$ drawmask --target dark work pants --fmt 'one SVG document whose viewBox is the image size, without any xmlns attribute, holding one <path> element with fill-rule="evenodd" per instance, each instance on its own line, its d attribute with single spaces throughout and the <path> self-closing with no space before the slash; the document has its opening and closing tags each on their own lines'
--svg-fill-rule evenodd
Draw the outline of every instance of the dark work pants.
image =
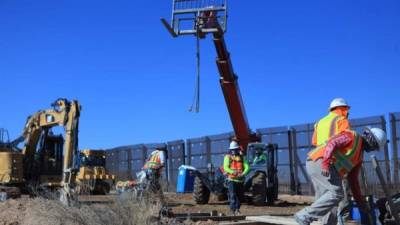
<svg viewBox="0 0 400 225">
<path fill-rule="evenodd" d="M 241 206 L 240 200 L 243 194 L 243 183 L 241 182 L 228 181 L 229 202 L 230 206 L 230 210 L 234 212 L 235 211 L 240 209 L 240 204 Z"/>
</svg>

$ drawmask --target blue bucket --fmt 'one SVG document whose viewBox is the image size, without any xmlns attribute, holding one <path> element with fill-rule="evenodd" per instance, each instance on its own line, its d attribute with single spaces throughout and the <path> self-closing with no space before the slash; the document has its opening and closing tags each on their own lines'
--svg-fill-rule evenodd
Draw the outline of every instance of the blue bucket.
<svg viewBox="0 0 400 225">
<path fill-rule="evenodd" d="M 357 206 L 356 202 L 353 201 L 352 203 L 352 207 L 350 213 L 350 215 L 351 219 L 356 221 L 364 225 L 369 225 L 368 220 L 369 215 L 362 212 L 361 212 Z M 373 224 L 373 225 L 377 225 L 376 215 L 376 211 L 372 196 L 368 196 L 367 199 L 372 207 L 371 211 L 368 213 L 372 216 Z"/>
</svg>

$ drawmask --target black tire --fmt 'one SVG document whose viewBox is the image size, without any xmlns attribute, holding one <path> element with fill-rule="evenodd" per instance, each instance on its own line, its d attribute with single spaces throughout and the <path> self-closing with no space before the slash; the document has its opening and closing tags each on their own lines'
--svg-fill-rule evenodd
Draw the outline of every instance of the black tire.
<svg viewBox="0 0 400 225">
<path fill-rule="evenodd" d="M 96 179 L 94 188 L 91 194 L 98 195 L 105 195 L 109 193 L 110 189 L 110 184 L 103 180 L 97 180 Z"/>
<path fill-rule="evenodd" d="M 279 188 L 279 182 L 278 177 L 279 176 L 275 175 L 274 184 L 275 196 L 274 194 L 275 200 L 278 200 Z"/>
<path fill-rule="evenodd" d="M 277 175 L 275 173 L 274 178 L 274 185 L 273 183 L 272 187 L 267 188 L 267 201 L 268 205 L 273 205 L 275 201 L 278 197 L 278 187 L 279 187 Z"/>
<path fill-rule="evenodd" d="M 266 189 L 266 175 L 263 173 L 257 173 L 252 179 L 251 189 L 252 191 L 252 201 L 253 205 L 258 206 L 264 206 L 266 203 L 266 194 L 267 196 Z"/>
<path fill-rule="evenodd" d="M 196 176 L 194 182 L 194 189 L 193 196 L 196 203 L 201 205 L 206 204 L 209 202 L 210 195 L 210 191 L 203 183 L 200 178 Z"/>
</svg>

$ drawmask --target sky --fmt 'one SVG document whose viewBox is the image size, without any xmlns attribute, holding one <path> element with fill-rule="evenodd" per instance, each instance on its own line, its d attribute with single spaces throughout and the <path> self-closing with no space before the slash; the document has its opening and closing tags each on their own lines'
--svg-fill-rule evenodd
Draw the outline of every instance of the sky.
<svg viewBox="0 0 400 225">
<path fill-rule="evenodd" d="M 161 24 L 160 17 L 170 18 L 172 0 L 143 1 L 121 0 L 116 1 L 88 0 L 48 0 L 28 1 L 0 0 L 0 87 L 1 93 L 0 126 L 9 130 L 12 139 L 20 135 L 27 117 L 38 110 L 50 108 L 50 104 L 59 97 L 79 100 L 82 106 L 79 131 L 79 148 L 108 148 L 131 144 L 162 142 L 229 132 L 232 128 L 219 83 L 219 77 L 215 62 L 215 49 L 210 38 L 201 41 L 201 94 L 200 113 L 189 113 L 188 109 L 192 101 L 196 74 L 195 37 L 189 36 L 173 39 Z M 400 111 L 400 1 L 396 0 L 347 0 L 325 1 L 315 0 L 247 1 L 229 0 L 228 30 L 225 37 L 239 83 L 249 123 L 252 129 L 300 124 L 315 121 L 326 114 L 330 101 L 336 97 L 343 97 L 352 105 L 350 118 L 380 115 Z"/>
</svg>

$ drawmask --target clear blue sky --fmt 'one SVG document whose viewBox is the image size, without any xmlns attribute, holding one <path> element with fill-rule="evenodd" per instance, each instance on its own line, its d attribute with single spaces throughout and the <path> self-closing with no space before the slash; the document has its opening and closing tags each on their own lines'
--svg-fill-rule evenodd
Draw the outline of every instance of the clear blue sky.
<svg viewBox="0 0 400 225">
<path fill-rule="evenodd" d="M 0 127 L 8 128 L 13 138 L 20 134 L 27 116 L 40 109 L 46 109 L 52 101 L 59 97 L 78 99 L 83 107 L 80 126 L 80 148 L 114 147 L 119 145 L 166 141 L 231 131 L 231 126 L 218 81 L 214 48 L 210 39 L 202 41 L 202 67 L 201 112 L 197 114 L 186 112 L 192 100 L 195 76 L 195 39 L 191 37 L 172 39 L 159 21 L 160 17 L 170 18 L 171 1 L 147 1 L 51 0 L 29 1 L 1 0 L 0 5 L 0 86 L 1 94 Z M 239 80 L 250 126 L 256 128 L 297 124 L 314 121 L 325 114 L 330 100 L 338 96 L 346 98 L 353 107 L 351 111 L 351 118 L 383 114 L 400 110 L 400 0 L 374 1 L 370 0 L 306 1 L 245 1 L 231 0 L 229 6 L 229 28 L 226 39 Z"/>
</svg>

